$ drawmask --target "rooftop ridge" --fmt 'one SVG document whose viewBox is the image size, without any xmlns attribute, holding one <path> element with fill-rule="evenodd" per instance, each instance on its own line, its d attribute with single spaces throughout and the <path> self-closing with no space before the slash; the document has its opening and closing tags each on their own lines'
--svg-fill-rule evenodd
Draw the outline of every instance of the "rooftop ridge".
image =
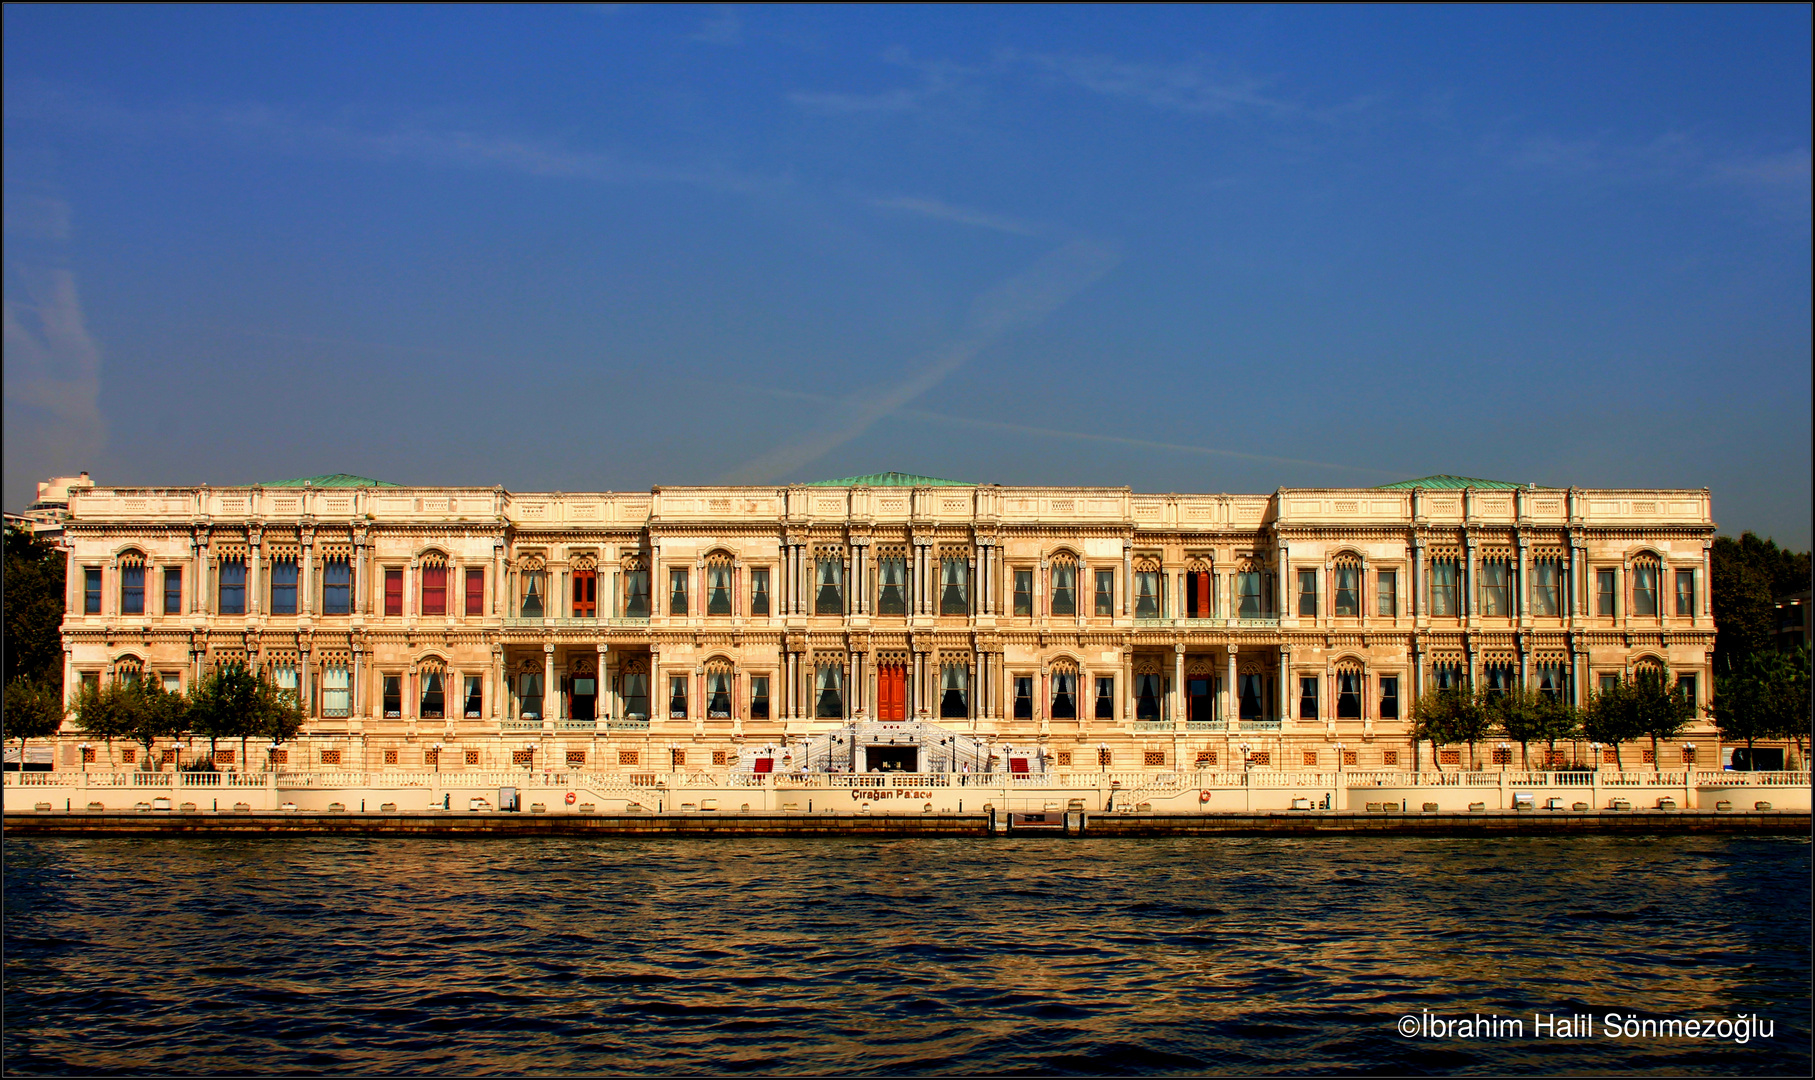
<svg viewBox="0 0 1815 1080">
<path fill-rule="evenodd" d="M 976 486 L 968 482 L 890 471 L 851 477 L 808 482 L 805 486 L 826 487 L 920 487 L 943 486 Z"/>
<path fill-rule="evenodd" d="M 266 483 L 251 486 L 274 487 L 300 487 L 309 486 L 323 488 L 396 487 L 400 485 L 345 473 L 335 473 Z"/>
<path fill-rule="evenodd" d="M 1376 486 L 1375 490 L 1407 490 L 1415 488 L 1459 490 L 1465 488 L 1490 489 L 1521 489 L 1529 485 L 1518 483 L 1460 476 L 1449 474 L 1435 474 L 1435 475 Z"/>
</svg>

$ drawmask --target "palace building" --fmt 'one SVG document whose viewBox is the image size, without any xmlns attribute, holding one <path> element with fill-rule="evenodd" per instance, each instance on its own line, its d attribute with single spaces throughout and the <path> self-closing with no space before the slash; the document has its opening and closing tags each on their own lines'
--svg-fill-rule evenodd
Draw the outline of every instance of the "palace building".
<svg viewBox="0 0 1815 1080">
<path fill-rule="evenodd" d="M 310 718 L 301 739 L 241 763 L 219 748 L 222 767 L 357 770 L 547 766 L 594 770 L 736 768 L 753 747 L 798 744 L 881 722 L 962 735 L 968 746 L 1011 744 L 1050 766 L 1123 770 L 1429 768 L 1431 750 L 1407 739 L 1410 703 L 1429 687 L 1524 685 L 1575 700 L 1645 664 L 1664 668 L 1705 706 L 1715 632 L 1708 597 L 1711 509 L 1708 491 L 1560 489 L 1442 476 L 1366 489 L 1280 489 L 1270 494 L 1140 494 L 1126 488 L 1007 487 L 887 473 L 787 487 L 663 487 L 631 493 L 512 493 L 501 488 L 399 487 L 344 474 L 233 489 L 70 487 L 63 531 L 69 559 L 64 683 L 148 677 L 185 690 L 215 666 L 242 660 L 299 692 Z M 1719 750 L 1702 719 L 1694 728 L 1707 767 Z M 1678 768 L 1696 751 L 1672 745 L 1659 765 Z M 131 747 L 81 749 L 123 760 Z M 1481 746 L 1489 768 L 1510 751 Z M 1463 749 L 1445 748 L 1443 765 L 1462 764 Z"/>
</svg>

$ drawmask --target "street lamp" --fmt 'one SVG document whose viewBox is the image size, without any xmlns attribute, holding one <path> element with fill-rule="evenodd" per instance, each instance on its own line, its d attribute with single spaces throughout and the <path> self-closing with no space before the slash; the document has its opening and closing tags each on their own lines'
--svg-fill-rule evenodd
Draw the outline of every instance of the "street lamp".
<svg viewBox="0 0 1815 1080">
<path fill-rule="evenodd" d="M 1502 742 L 1496 746 L 1496 757 L 1502 773 L 1506 772 L 1506 766 L 1510 760 L 1510 749 L 1509 744 Z"/>
<path fill-rule="evenodd" d="M 525 742 L 524 749 L 526 753 L 526 776 L 533 777 L 534 763 L 534 754 L 537 748 L 537 744 L 533 742 Z"/>
<path fill-rule="evenodd" d="M 1243 755 L 1244 773 L 1248 772 L 1251 766 L 1251 749 L 1250 744 L 1243 743 L 1238 746 Z"/>
<path fill-rule="evenodd" d="M 1591 769 L 1596 772 L 1600 771 L 1601 765 L 1601 744 L 1598 742 L 1591 742 L 1590 746 L 1592 758 L 1591 763 Z"/>
<path fill-rule="evenodd" d="M 433 747 L 435 754 L 435 770 L 438 775 L 440 769 L 440 761 L 443 748 L 443 744 L 437 742 Z"/>
<path fill-rule="evenodd" d="M 1684 762 L 1686 766 L 1692 766 L 1694 762 L 1696 747 L 1693 742 L 1685 742 L 1682 746 L 1684 754 Z"/>
<path fill-rule="evenodd" d="M 85 776 L 90 744 L 81 741 L 78 745 L 81 762 L 81 771 Z M 21 770 L 23 770 L 23 759 L 21 762 Z"/>
<path fill-rule="evenodd" d="M 267 757 L 267 771 L 275 771 L 274 767 L 276 763 L 276 754 L 281 748 L 281 743 L 274 740 L 269 745 Z"/>
<path fill-rule="evenodd" d="M 1346 755 L 1346 744 L 1340 741 L 1335 744 L 1338 755 L 1339 787 L 1340 786 Z"/>
</svg>

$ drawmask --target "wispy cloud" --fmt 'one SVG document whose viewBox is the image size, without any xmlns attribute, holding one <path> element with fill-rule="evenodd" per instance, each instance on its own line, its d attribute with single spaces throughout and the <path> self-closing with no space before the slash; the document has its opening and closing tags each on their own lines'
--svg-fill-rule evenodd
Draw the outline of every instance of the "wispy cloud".
<svg viewBox="0 0 1815 1080">
<path fill-rule="evenodd" d="M 743 30 L 742 21 L 736 9 L 729 6 L 721 6 L 712 17 L 704 21 L 699 28 L 692 36 L 692 40 L 715 45 L 734 46 L 742 44 L 743 38 Z"/>
<path fill-rule="evenodd" d="M 869 198 L 869 204 L 880 209 L 905 212 L 936 220 L 980 227 L 1006 233 L 1031 237 L 1043 235 L 1047 230 L 1035 225 L 985 211 L 952 205 L 936 199 L 920 197 Z"/>
<path fill-rule="evenodd" d="M 1719 150 L 1691 134 L 1672 131 L 1644 141 L 1624 141 L 1595 135 L 1569 138 L 1543 133 L 1512 140 L 1493 138 L 1483 141 L 1484 152 L 1516 169 L 1549 174 L 1593 184 L 1665 184 L 1691 188 L 1723 188 L 1738 191 L 1770 211 L 1807 220 L 1811 187 L 1811 153 L 1808 147 L 1763 154 Z"/>
<path fill-rule="evenodd" d="M 1108 244 L 1076 239 L 1048 254 L 1024 272 L 994 287 L 976 300 L 964 330 L 955 342 L 938 352 L 914 376 L 899 384 L 870 390 L 832 405 L 826 421 L 803 437 L 760 456 L 723 478 L 724 483 L 754 484 L 769 483 L 792 474 L 840 446 L 860 437 L 879 421 L 926 393 L 1007 333 L 1040 323 L 1060 306 L 1107 273 L 1120 261 L 1120 253 Z"/>
<path fill-rule="evenodd" d="M 24 295 L 6 297 L 3 302 L 4 398 L 6 409 L 6 451 L 9 487 L 20 479 L 12 474 L 22 468 L 41 476 L 69 470 L 82 463 L 77 460 L 102 449 L 108 430 L 99 406 L 102 349 L 89 333 L 73 273 L 65 269 L 35 270 L 16 268 L 8 274 L 8 285 Z"/>
<path fill-rule="evenodd" d="M 1179 63 L 1158 63 L 1124 60 L 1102 55 L 1081 56 L 1004 50 L 997 57 L 1002 64 L 1026 67 L 1053 80 L 1103 95 L 1129 100 L 1162 109 L 1227 116 L 1246 113 L 1285 116 L 1303 113 L 1301 106 L 1268 93 L 1263 81 L 1203 60 Z"/>
<path fill-rule="evenodd" d="M 218 106 L 192 104 L 150 109 L 126 108 L 107 101 L 78 97 L 51 86 L 33 85 L 9 92 L 4 112 L 8 120 L 30 120 L 115 131 L 138 137 L 232 138 L 271 152 L 376 160 L 406 161 L 431 166 L 496 169 L 530 176 L 579 179 L 610 183 L 677 183 L 711 190 L 744 191 L 788 186 L 786 177 L 766 177 L 721 167 L 680 166 L 650 162 L 610 152 L 576 148 L 553 141 L 403 119 L 384 126 L 324 122 L 259 103 Z"/>
</svg>

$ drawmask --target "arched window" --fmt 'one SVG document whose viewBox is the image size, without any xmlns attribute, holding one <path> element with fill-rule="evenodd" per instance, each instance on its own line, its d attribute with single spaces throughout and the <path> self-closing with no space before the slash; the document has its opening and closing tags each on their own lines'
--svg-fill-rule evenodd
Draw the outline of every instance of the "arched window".
<svg viewBox="0 0 1815 1080">
<path fill-rule="evenodd" d="M 1568 668 L 1565 662 L 1560 659 L 1544 659 L 1537 662 L 1533 667 L 1539 693 L 1554 699 L 1566 699 L 1570 696 L 1568 692 Z"/>
<path fill-rule="evenodd" d="M 1433 687 L 1439 690 L 1461 689 L 1466 683 L 1466 667 L 1458 660 L 1440 660 L 1432 662 L 1431 669 Z"/>
<path fill-rule="evenodd" d="M 1271 605 L 1264 589 L 1264 572 L 1258 562 L 1248 559 L 1239 563 L 1236 575 L 1237 607 L 1238 619 L 1256 619 L 1264 617 Z"/>
<path fill-rule="evenodd" d="M 1510 659 L 1489 660 L 1483 667 L 1483 675 L 1488 693 L 1496 696 L 1506 694 L 1516 683 L 1516 667 Z"/>
<path fill-rule="evenodd" d="M 728 555 L 718 554 L 708 558 L 706 565 L 706 583 L 708 595 L 706 614 L 710 616 L 728 616 L 732 614 L 732 577 L 733 561 Z"/>
<path fill-rule="evenodd" d="M 270 612 L 275 615 L 294 615 L 298 613 L 299 550 L 291 547 L 277 547 L 272 550 L 272 560 L 270 566 Z"/>
<path fill-rule="evenodd" d="M 339 718 L 349 716 L 351 711 L 350 657 L 343 653 L 331 653 L 322 655 L 321 684 L 322 692 L 321 709 L 323 717 Z"/>
<path fill-rule="evenodd" d="M 626 719 L 645 722 L 649 720 L 650 699 L 648 659 L 645 657 L 628 661 L 621 679 Z"/>
<path fill-rule="evenodd" d="M 1345 663 L 1338 666 L 1336 672 L 1336 688 L 1337 692 L 1336 711 L 1336 719 L 1362 719 L 1362 699 L 1363 673 L 1359 664 Z"/>
<path fill-rule="evenodd" d="M 624 609 L 625 617 L 645 619 L 650 618 L 650 586 L 648 565 L 640 556 L 630 556 L 625 558 L 623 565 L 623 574 L 625 586 Z"/>
<path fill-rule="evenodd" d="M 878 615 L 905 615 L 907 611 L 906 601 L 908 565 L 905 549 L 898 547 L 879 548 L 878 563 L 878 586 L 877 611 Z"/>
<path fill-rule="evenodd" d="M 1513 568 L 1510 557 L 1503 555 L 1489 555 L 1480 559 L 1479 565 L 1480 579 L 1480 616 L 1494 618 L 1507 618 L 1513 615 L 1511 586 L 1513 575 Z"/>
<path fill-rule="evenodd" d="M 832 548 L 822 548 L 817 555 L 817 577 L 818 585 L 815 603 L 815 615 L 840 615 L 844 614 L 843 593 L 843 567 L 842 552 Z"/>
<path fill-rule="evenodd" d="M 1051 566 L 1051 582 L 1052 588 L 1050 612 L 1055 616 L 1076 616 L 1076 587 L 1077 563 L 1070 555 L 1060 555 L 1053 560 Z"/>
<path fill-rule="evenodd" d="M 707 700 L 707 718 L 728 719 L 732 717 L 732 667 L 727 661 L 719 660 L 708 664 L 705 672 Z"/>
<path fill-rule="evenodd" d="M 571 594 L 572 617 L 586 619 L 596 618 L 598 614 L 597 594 L 597 557 L 590 552 L 575 557 L 572 561 Z"/>
<path fill-rule="evenodd" d="M 223 558 L 220 564 L 218 583 L 218 604 L 220 615 L 243 615 L 246 611 L 246 562 L 244 554 L 234 554 Z"/>
<path fill-rule="evenodd" d="M 1050 717 L 1057 719 L 1075 719 L 1077 715 L 1077 692 L 1078 674 L 1074 666 L 1066 663 L 1055 666 L 1051 671 L 1051 680 L 1053 696 Z"/>
<path fill-rule="evenodd" d="M 1536 556 L 1531 562 L 1530 596 L 1531 615 L 1542 617 L 1559 617 L 1562 612 L 1561 603 L 1567 564 L 1560 554 L 1548 553 Z"/>
<path fill-rule="evenodd" d="M 545 590 L 544 586 L 545 562 L 540 556 L 530 556 L 521 564 L 520 575 L 522 583 L 520 616 L 524 618 L 543 618 L 545 614 Z"/>
<path fill-rule="evenodd" d="M 1239 673 L 1239 707 L 1241 720 L 1261 720 L 1263 716 L 1263 695 L 1264 679 L 1261 671 L 1252 670 Z"/>
<path fill-rule="evenodd" d="M 1207 560 L 1198 558 L 1190 561 L 1185 577 L 1185 590 L 1186 618 L 1207 619 L 1215 615 L 1215 577 Z"/>
<path fill-rule="evenodd" d="M 1436 555 L 1430 561 L 1430 614 L 1434 617 L 1460 617 L 1458 577 L 1458 558 L 1452 555 Z"/>
<path fill-rule="evenodd" d="M 1654 556 L 1644 555 L 1634 560 L 1632 577 L 1633 583 L 1633 604 L 1632 615 L 1640 617 L 1656 617 L 1659 611 L 1658 600 L 1659 562 Z"/>
<path fill-rule="evenodd" d="M 1156 619 L 1161 617 L 1159 562 L 1148 557 L 1135 561 L 1135 617 L 1139 619 Z"/>
<path fill-rule="evenodd" d="M 1338 617 L 1359 617 L 1361 613 L 1361 581 L 1362 567 L 1359 559 L 1352 556 L 1344 556 L 1336 559 L 1333 568 L 1334 615 Z"/>
<path fill-rule="evenodd" d="M 421 584 L 421 615 L 445 616 L 447 612 L 447 561 L 445 556 L 435 551 L 422 555 L 420 562 Z"/>
<path fill-rule="evenodd" d="M 841 665 L 834 663 L 820 663 L 817 670 L 817 701 L 815 715 L 819 718 L 844 718 L 843 689 L 843 674 Z"/>
<path fill-rule="evenodd" d="M 540 720 L 543 712 L 543 673 L 541 667 L 533 661 L 524 663 L 517 676 L 518 715 L 521 720 Z"/>
<path fill-rule="evenodd" d="M 947 662 L 942 666 L 942 688 L 940 704 L 940 718 L 964 718 L 969 715 L 968 700 L 968 667 L 963 662 Z"/>
<path fill-rule="evenodd" d="M 965 615 L 969 613 L 968 581 L 968 560 L 963 553 L 946 552 L 942 558 L 942 577 L 940 615 Z"/>
<path fill-rule="evenodd" d="M 346 615 L 351 613 L 352 580 L 350 555 L 344 552 L 332 551 L 323 560 L 322 582 L 323 613 L 327 615 Z"/>
<path fill-rule="evenodd" d="M 1159 721 L 1162 717 L 1162 701 L 1164 694 L 1164 687 L 1157 663 L 1150 660 L 1141 664 L 1135 671 L 1136 721 Z"/>
<path fill-rule="evenodd" d="M 136 657 L 129 656 L 118 659 L 115 663 L 115 677 L 118 682 L 127 685 L 136 685 L 143 673 L 143 662 Z"/>
<path fill-rule="evenodd" d="M 120 612 L 125 615 L 141 615 L 145 613 L 145 560 L 143 554 L 136 552 L 128 552 L 121 555 L 119 561 L 120 569 L 121 591 Z"/>
<path fill-rule="evenodd" d="M 419 666 L 420 707 L 419 716 L 425 719 L 440 719 L 445 717 L 445 668 L 440 660 L 430 659 L 422 662 Z"/>
</svg>

